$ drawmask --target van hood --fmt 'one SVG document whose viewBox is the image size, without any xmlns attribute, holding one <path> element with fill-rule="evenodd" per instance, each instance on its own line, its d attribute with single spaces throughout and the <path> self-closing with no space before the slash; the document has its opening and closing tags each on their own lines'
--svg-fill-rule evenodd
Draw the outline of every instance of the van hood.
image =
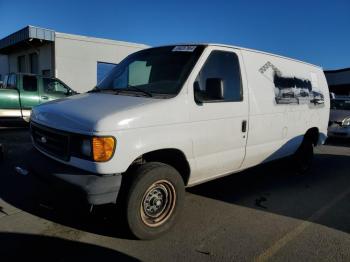
<svg viewBox="0 0 350 262">
<path fill-rule="evenodd" d="M 163 121 L 165 111 L 169 112 L 168 107 L 169 101 L 174 99 L 160 99 L 145 97 L 140 97 L 125 95 L 120 95 L 100 93 L 86 93 L 48 102 L 33 108 L 31 116 L 31 120 L 37 123 L 55 128 L 72 132 L 82 132 L 87 133 L 96 132 L 113 131 L 130 128 L 134 128 L 157 124 L 156 122 Z M 172 117 L 168 117 L 166 122 L 173 123 L 177 117 L 173 113 Z"/>
</svg>

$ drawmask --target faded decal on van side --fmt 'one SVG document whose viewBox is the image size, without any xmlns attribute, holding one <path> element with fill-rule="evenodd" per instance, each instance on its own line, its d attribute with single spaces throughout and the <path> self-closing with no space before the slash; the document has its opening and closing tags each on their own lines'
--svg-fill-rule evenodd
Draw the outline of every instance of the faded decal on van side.
<svg viewBox="0 0 350 262">
<path fill-rule="evenodd" d="M 324 103 L 324 96 L 320 90 L 316 90 L 317 86 L 315 79 L 311 80 L 294 76 L 283 76 L 281 71 L 274 65 L 270 62 L 266 62 L 259 70 L 259 72 L 269 79 L 274 85 L 275 97 L 276 104 L 311 104 L 318 105 Z"/>
</svg>

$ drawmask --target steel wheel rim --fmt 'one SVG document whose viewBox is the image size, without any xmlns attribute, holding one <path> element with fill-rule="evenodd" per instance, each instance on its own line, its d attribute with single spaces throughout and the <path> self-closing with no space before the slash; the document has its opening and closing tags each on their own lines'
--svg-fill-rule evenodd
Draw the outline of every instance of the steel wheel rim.
<svg viewBox="0 0 350 262">
<path fill-rule="evenodd" d="M 157 227 L 163 224 L 169 219 L 173 212 L 175 206 L 176 200 L 176 192 L 174 187 L 169 181 L 165 180 L 160 180 L 155 182 L 146 190 L 141 203 L 140 210 L 141 218 L 144 224 L 150 227 Z"/>
</svg>

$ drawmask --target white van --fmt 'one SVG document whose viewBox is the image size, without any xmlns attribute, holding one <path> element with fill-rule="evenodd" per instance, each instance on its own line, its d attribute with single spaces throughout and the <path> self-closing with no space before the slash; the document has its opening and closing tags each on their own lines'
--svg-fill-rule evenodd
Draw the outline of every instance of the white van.
<svg viewBox="0 0 350 262">
<path fill-rule="evenodd" d="M 313 155 L 313 146 L 325 142 L 329 115 L 329 96 L 327 83 L 322 68 L 309 64 L 280 56 L 238 47 L 215 44 L 175 45 L 146 49 L 133 54 L 125 59 L 92 91 L 35 107 L 31 116 L 31 133 L 35 149 L 31 155 L 31 171 L 56 185 L 66 186 L 75 192 L 79 192 L 93 205 L 118 202 L 125 209 L 127 221 L 132 233 L 140 239 L 155 238 L 172 226 L 183 204 L 185 188 L 246 169 L 265 162 L 293 155 L 294 163 L 302 171 L 308 167 Z"/>
</svg>

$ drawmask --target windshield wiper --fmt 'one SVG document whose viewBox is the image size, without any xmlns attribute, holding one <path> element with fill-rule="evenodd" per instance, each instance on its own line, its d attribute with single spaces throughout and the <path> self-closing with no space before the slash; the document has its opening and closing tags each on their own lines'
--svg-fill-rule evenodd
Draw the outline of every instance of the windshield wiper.
<svg viewBox="0 0 350 262">
<path fill-rule="evenodd" d="M 118 93 L 118 90 L 117 90 L 113 88 L 96 88 L 95 86 L 95 88 L 87 92 L 88 93 L 94 93 L 108 91 L 112 91 Z"/>
<path fill-rule="evenodd" d="M 123 90 L 131 90 L 129 89 L 141 92 L 146 95 L 150 97 L 153 97 L 153 95 L 149 92 L 135 86 L 128 85 L 126 89 Z"/>
<path fill-rule="evenodd" d="M 153 97 L 153 95 L 149 92 L 135 86 L 128 85 L 127 88 L 117 88 L 119 87 L 113 88 L 95 88 L 87 92 L 90 93 L 109 91 L 112 91 L 116 93 L 117 94 L 121 93 L 120 92 L 133 90 L 136 91 L 140 92 L 150 97 Z"/>
<path fill-rule="evenodd" d="M 101 89 L 95 88 L 93 89 L 88 91 L 87 93 L 90 93 L 101 92 Z"/>
</svg>

